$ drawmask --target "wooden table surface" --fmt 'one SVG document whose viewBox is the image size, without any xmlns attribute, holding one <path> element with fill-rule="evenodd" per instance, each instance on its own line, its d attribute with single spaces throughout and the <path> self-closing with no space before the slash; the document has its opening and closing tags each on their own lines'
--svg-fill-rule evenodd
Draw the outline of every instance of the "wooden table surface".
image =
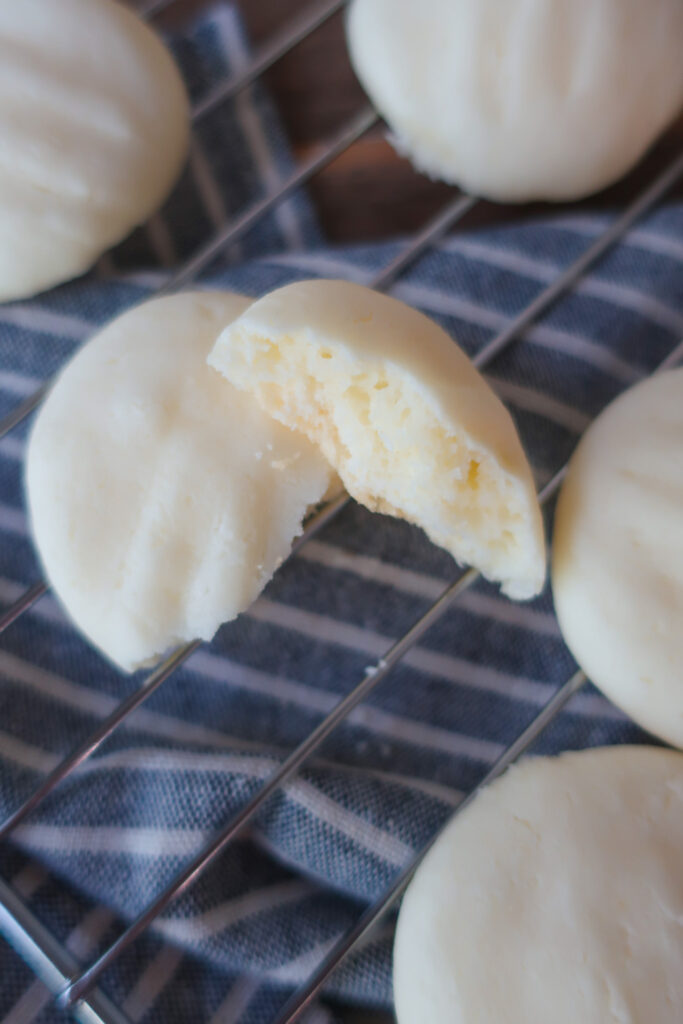
<svg viewBox="0 0 683 1024">
<path fill-rule="evenodd" d="M 310 186 L 324 230 L 332 241 L 342 242 L 379 239 L 414 230 L 452 198 L 456 190 L 418 175 L 406 160 L 397 156 L 385 139 L 383 126 L 371 131 L 317 177 Z M 367 102 L 347 59 L 342 16 L 338 14 L 273 68 L 265 79 L 286 125 L 296 155 L 304 158 L 316 144 L 332 135 Z M 683 147 L 683 116 L 628 178 L 606 191 L 579 204 L 586 211 L 621 206 Z M 289 18 L 314 6 L 316 0 L 234 0 L 241 9 L 251 40 L 256 48 L 286 25 Z M 482 203 L 463 224 L 468 226 L 497 223 L 542 215 L 549 208 L 541 203 L 521 207 Z M 178 0 L 159 22 L 170 26 L 179 24 L 207 5 L 205 0 Z M 348 1024 L 386 1024 L 391 1019 L 385 1015 L 348 1014 Z M 555 212 L 577 208 L 577 204 L 551 207 Z M 683 198 L 683 186 L 675 194 Z"/>
</svg>

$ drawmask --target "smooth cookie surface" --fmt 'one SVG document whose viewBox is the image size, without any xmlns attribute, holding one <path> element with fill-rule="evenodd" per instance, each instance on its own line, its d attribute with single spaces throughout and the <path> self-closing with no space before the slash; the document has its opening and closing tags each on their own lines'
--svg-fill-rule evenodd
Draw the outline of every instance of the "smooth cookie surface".
<svg viewBox="0 0 683 1024">
<path fill-rule="evenodd" d="M 676 0 L 491 0 L 353 0 L 348 17 L 348 40 L 352 61 L 363 86 L 397 137 L 397 144 L 424 172 L 457 184 L 473 194 L 510 202 L 574 199 L 595 192 L 628 172 L 683 106 L 683 4 Z"/>
<path fill-rule="evenodd" d="M 165 199 L 179 173 L 187 151 L 189 132 L 189 108 L 184 86 L 172 58 L 156 35 L 132 11 L 112 0 L 8 0 L 0 5 L 0 301 L 26 297 L 83 273 L 105 251 L 150 216 Z"/>
<path fill-rule="evenodd" d="M 577 661 L 596 685 L 642 726 L 676 746 L 683 747 L 683 368 L 656 375 L 625 392 L 601 414 L 584 436 L 574 456 L 558 502 L 553 541 L 553 596 L 562 632 Z"/>
<path fill-rule="evenodd" d="M 649 747 L 617 747 L 528 760 L 494 783 L 454 820 L 427 856 L 406 893 L 399 917 L 394 956 L 394 985 L 398 1024 L 608 1024 L 670 1024 L 683 1018 L 683 884 L 683 754 Z"/>
<path fill-rule="evenodd" d="M 226 293 L 195 292 L 149 301 L 119 317 L 82 348 L 62 372 L 40 412 L 30 438 L 27 461 L 27 488 L 33 532 L 48 578 L 70 616 L 92 642 L 127 671 L 158 658 L 172 646 L 197 638 L 210 639 L 220 625 L 249 607 L 289 551 L 309 507 L 322 500 L 333 473 L 314 445 L 264 414 L 252 398 L 235 390 L 205 362 L 218 332 L 249 305 L 250 299 Z"/>
</svg>

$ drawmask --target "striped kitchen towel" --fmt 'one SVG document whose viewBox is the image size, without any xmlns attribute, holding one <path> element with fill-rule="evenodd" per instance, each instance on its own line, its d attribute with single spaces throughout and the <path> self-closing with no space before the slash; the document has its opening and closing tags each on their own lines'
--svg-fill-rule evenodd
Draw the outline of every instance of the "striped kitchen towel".
<svg viewBox="0 0 683 1024">
<path fill-rule="evenodd" d="M 482 581 L 464 594 L 243 834 L 105 977 L 104 986 L 130 1020 L 161 1024 L 266 1024 L 350 924 L 386 887 L 575 667 L 559 635 L 548 591 L 529 605 L 514 605 Z M 0 848 L 0 872 L 80 961 L 89 963 L 245 802 L 281 760 L 415 621 L 458 573 L 453 561 L 411 526 L 351 505 L 282 567 L 260 601 L 200 650 Z M 670 204 L 641 223 L 567 296 L 493 362 L 488 375 L 516 418 L 540 487 L 565 462 L 585 426 L 616 394 L 654 368 L 683 336 L 683 206 Z M 264 91 L 256 87 L 208 117 L 196 134 L 189 170 L 165 209 L 86 278 L 25 303 L 0 307 L 0 416 L 56 370 L 83 339 L 118 312 L 149 294 L 165 273 L 211 233 L 289 172 L 292 157 Z M 123 677 L 79 638 L 50 594 L 5 632 L 0 641 L 0 817 L 19 805 L 45 774 L 138 684 L 141 677 Z M 474 355 L 603 230 L 609 218 L 583 214 L 455 236 L 444 241 L 403 276 L 392 292 L 438 319 Z M 256 295 L 298 277 L 329 276 L 368 280 L 399 252 L 400 243 L 337 249 L 325 246 L 305 195 L 283 203 L 213 267 L 205 282 Z M 7 605 L 41 576 L 25 517 L 22 477 L 25 424 L 0 441 L 0 602 Z M 220 3 L 173 42 L 195 99 L 248 58 L 244 38 L 234 8 Z M 339 1005 L 390 1006 L 390 918 L 331 979 L 324 1001 L 309 1013 L 308 1024 L 330 1024 Z M 590 687 L 572 701 L 534 748 L 541 752 L 648 739 Z M 54 1024 L 67 1020 L 15 953 L 0 941 L 0 1022 Z"/>
</svg>

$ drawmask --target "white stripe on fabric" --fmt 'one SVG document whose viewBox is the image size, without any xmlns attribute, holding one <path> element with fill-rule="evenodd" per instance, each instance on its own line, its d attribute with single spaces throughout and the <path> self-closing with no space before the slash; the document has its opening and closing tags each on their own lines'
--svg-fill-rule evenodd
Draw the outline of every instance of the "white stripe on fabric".
<svg viewBox="0 0 683 1024">
<path fill-rule="evenodd" d="M 614 306 L 634 312 L 678 334 L 683 334 L 683 313 L 671 307 L 636 288 L 587 274 L 572 287 L 574 292 L 602 300 Z M 563 268 L 555 264 L 540 260 L 513 249 L 504 249 L 482 241 L 456 236 L 441 243 L 440 248 L 444 252 L 461 254 L 466 257 L 548 285 L 559 276 Z"/>
<path fill-rule="evenodd" d="M 94 332 L 98 325 L 93 321 L 67 314 L 60 313 L 42 308 L 36 305 L 14 305 L 0 308 L 0 324 L 13 325 L 29 331 L 49 334 L 78 341 L 84 339 Z"/>
<path fill-rule="evenodd" d="M 34 1021 L 41 1012 L 49 1000 L 50 994 L 47 989 L 39 980 L 32 982 L 9 1012 L 3 1019 L 2 1024 L 26 1024 L 30 1021 Z M 47 877 L 47 872 L 42 866 L 35 863 L 28 863 L 11 881 L 11 886 L 25 901 L 29 901 L 37 892 Z"/>
<path fill-rule="evenodd" d="M 310 784 L 297 777 L 286 785 L 287 796 L 293 799 L 316 819 L 321 820 L 359 845 L 378 856 L 382 860 L 401 868 L 414 852 L 411 846 L 386 830 L 361 818 L 355 813 L 321 792 Z"/>
<path fill-rule="evenodd" d="M 331 1017 L 324 1011 L 318 1007 L 313 1009 L 301 1019 L 301 1024 L 331 1024 Z"/>
<path fill-rule="evenodd" d="M 268 746 L 257 741 L 249 741 L 155 712 L 141 708 L 136 711 L 135 720 L 126 720 L 122 727 L 137 731 L 143 731 L 179 742 L 191 741 L 224 749 L 236 749 L 261 755 L 273 753 L 274 764 L 277 755 L 286 756 L 287 751 L 274 745 Z M 454 805 L 462 798 L 462 794 L 458 791 L 435 782 L 382 770 L 374 770 L 335 763 L 331 764 L 320 758 L 316 758 L 316 764 L 349 775 L 371 776 L 381 781 L 390 781 Z M 72 707 L 82 707 L 85 699 L 78 684 L 70 684 L 60 679 L 61 686 L 69 687 L 68 697 L 63 701 Z M 27 765 L 30 766 L 46 755 L 44 751 L 34 752 L 36 748 L 27 748 L 24 756 L 35 759 Z M 107 710 L 100 708 L 102 715 L 113 709 L 116 703 L 112 698 L 106 698 L 110 703 Z M 321 710 L 329 710 L 337 700 L 332 696 Z M 26 588 L 16 584 L 14 592 L 17 596 Z M 45 694 L 50 693 L 48 687 L 37 687 Z M 306 706 L 311 706 L 310 694 L 305 699 Z M 452 749 L 452 734 L 448 734 L 450 741 L 448 749 Z M 4 592 L 0 581 L 0 596 Z M 268 694 L 272 694 L 272 686 L 267 689 Z M 276 687 L 282 682 L 276 679 Z M 357 708 L 355 714 L 361 714 Z"/>
<path fill-rule="evenodd" d="M 359 652 L 380 660 L 395 642 L 395 638 L 381 634 L 371 629 L 346 622 L 321 614 L 260 598 L 246 614 L 257 621 L 295 632 L 324 643 Z M 414 646 L 404 657 L 403 661 L 415 669 L 443 678 L 447 681 L 518 699 L 526 699 L 533 703 L 543 703 L 549 698 L 548 688 L 545 684 L 465 660 L 449 654 L 443 654 L 421 646 Z"/>
<path fill-rule="evenodd" d="M 236 760 L 240 756 L 238 752 L 230 755 L 176 751 L 161 751 L 156 748 L 131 749 L 104 755 L 86 763 L 78 770 L 83 773 L 96 772 L 114 767 L 143 770 L 220 772 L 235 771 L 263 780 L 277 767 L 289 751 L 278 750 L 281 758 L 270 752 L 264 752 L 263 745 L 254 743 L 257 751 L 247 762 L 250 771 L 244 772 L 244 759 Z M 363 779 L 372 778 L 382 782 L 390 782 L 402 787 L 411 789 L 454 806 L 462 799 L 463 792 L 433 781 L 410 777 L 398 773 L 338 764 L 316 758 L 314 763 L 319 767 L 349 776 L 355 776 Z"/>
<path fill-rule="evenodd" d="M 35 615 L 41 619 L 59 625 L 71 625 L 65 614 L 53 596 L 48 593 L 28 609 L 25 614 Z M 9 604 L 15 601 L 25 593 L 28 586 L 26 582 L 20 583 L 5 577 L 0 577 L 0 602 Z"/>
<path fill-rule="evenodd" d="M 386 738 L 415 746 L 490 763 L 502 752 L 502 745 L 450 731 L 366 705 L 355 708 L 347 720 Z M 193 655 L 191 669 L 205 679 L 223 685 L 228 682 L 253 692 L 262 693 L 285 704 L 291 702 L 309 711 L 330 712 L 340 699 L 337 695 L 255 670 L 202 650 Z M 114 709 L 117 702 L 109 696 L 74 683 L 23 661 L 8 653 L 0 651 L 0 671 L 49 697 L 81 710 L 103 717 Z M 243 741 L 203 726 L 190 723 L 142 708 L 124 722 L 123 728 L 150 733 L 179 741 L 190 741 L 223 747 L 248 746 Z"/>
<path fill-rule="evenodd" d="M 265 133 L 262 119 L 257 113 L 254 103 L 254 90 L 252 86 L 240 92 L 235 101 L 235 110 L 241 126 L 244 138 L 254 159 L 260 178 L 268 192 L 273 191 L 283 183 L 275 163 L 273 154 Z M 244 70 L 250 59 L 250 54 L 245 44 L 236 9 L 219 8 L 216 12 L 215 22 L 235 74 Z M 273 213 L 290 247 L 297 249 L 304 245 L 301 229 L 292 200 L 288 199 L 277 204 Z"/>
<path fill-rule="evenodd" d="M 339 934 L 320 943 L 284 964 L 268 970 L 267 975 L 270 980 L 289 985 L 299 985 L 306 981 L 343 935 Z"/>
<path fill-rule="evenodd" d="M 30 862 L 23 868 L 12 878 L 11 883 L 12 887 L 24 901 L 30 901 L 47 879 L 48 877 L 48 871 L 42 865 L 36 862 Z"/>
<path fill-rule="evenodd" d="M 524 411 L 533 413 L 551 421 L 577 435 L 582 434 L 591 422 L 591 417 L 578 409 L 537 390 L 503 379 L 487 375 L 488 382 L 502 400 Z"/>
<path fill-rule="evenodd" d="M 104 906 L 97 906 L 88 912 L 80 924 L 70 935 L 66 944 L 68 949 L 80 960 L 85 960 L 92 952 L 102 937 L 116 919 L 113 912 Z"/>
<path fill-rule="evenodd" d="M 639 248 L 656 255 L 662 255 L 683 262 L 683 243 L 678 238 L 644 227 L 634 227 L 619 241 L 620 246 Z M 606 229 L 608 222 L 605 218 L 583 214 L 573 215 L 569 217 L 558 217 L 543 221 L 545 227 L 594 238 Z"/>
<path fill-rule="evenodd" d="M 96 907 L 85 915 L 81 922 L 69 935 L 65 947 L 77 957 L 82 960 L 90 955 L 114 919 L 113 913 L 102 907 Z M 33 1024 L 54 997 L 41 981 L 35 980 L 29 987 L 11 1011 L 3 1019 L 2 1024 Z"/>
<path fill-rule="evenodd" d="M 184 953 L 170 946 L 164 946 L 157 955 L 152 958 L 125 999 L 121 1007 L 124 1014 L 133 1022 L 140 1021 L 151 1008 L 174 977 L 184 958 Z"/>
<path fill-rule="evenodd" d="M 115 826 L 70 826 L 31 823 L 18 826 L 15 835 L 24 845 L 33 850 L 41 850 L 53 853 L 73 853 L 78 852 L 101 853 L 110 855 L 124 853 L 132 856 L 153 858 L 173 856 L 185 859 L 195 854 L 212 834 L 209 830 L 192 829 L 154 828 Z"/>
<path fill-rule="evenodd" d="M 145 225 L 145 232 L 160 265 L 167 268 L 174 266 L 178 260 L 176 249 L 172 235 L 162 215 L 157 212 L 151 216 Z"/>
<path fill-rule="evenodd" d="M 242 1017 L 260 986 L 260 982 L 249 978 L 244 978 L 235 982 L 228 995 L 221 1003 L 207 1024 L 236 1024 Z"/>
<path fill-rule="evenodd" d="M 389 739 L 428 749 L 491 763 L 503 750 L 502 745 L 420 722 L 413 718 L 400 716 L 366 704 L 354 708 L 347 721 Z M 309 711 L 329 712 L 338 702 L 338 696 L 322 690 L 265 673 L 201 650 L 192 657 L 192 670 L 204 678 L 220 684 L 230 683 L 266 695 L 283 703 L 291 702 Z M 114 699 L 31 665 L 6 652 L 0 652 L 0 670 L 52 698 L 73 707 L 102 716 L 109 714 L 117 704 Z M 200 725 L 195 725 L 144 709 L 138 709 L 135 716 L 124 723 L 124 728 L 149 732 L 181 741 L 192 740 L 225 748 L 237 745 L 248 747 L 243 741 Z M 588 695 L 579 705 L 575 697 L 574 709 L 602 717 L 614 717 L 615 711 L 605 700 Z M 586 707 L 585 699 L 592 702 Z"/>
<path fill-rule="evenodd" d="M 21 509 L 15 508 L 4 504 L 0 504 L 0 530 L 11 534 L 22 536 L 27 536 L 29 531 L 25 512 Z"/>
<path fill-rule="evenodd" d="M 299 879 L 276 885 L 272 885 L 234 898 L 195 916 L 184 918 L 163 918 L 158 923 L 158 930 L 168 937 L 180 942 L 192 941 L 197 942 L 213 937 L 241 922 L 262 913 L 300 902 L 319 891 L 311 883 Z"/>
<path fill-rule="evenodd" d="M 621 244 L 636 246 L 656 255 L 664 255 L 683 263 L 683 243 L 677 238 L 657 233 L 644 228 L 637 228 L 631 230 Z"/>
<path fill-rule="evenodd" d="M 1 1024 L 32 1024 L 41 1013 L 52 997 L 50 992 L 42 982 L 35 980 L 27 988 L 11 1010 L 3 1018 Z"/>
<path fill-rule="evenodd" d="M 238 774 L 261 782 L 269 777 L 278 764 L 277 759 L 227 755 L 205 755 L 186 752 L 165 752 L 151 749 L 121 751 L 86 762 L 80 769 L 80 776 L 109 771 L 114 767 L 176 773 L 180 771 L 220 772 L 226 774 Z M 201 830 L 162 830 L 151 828 L 128 828 L 115 826 L 95 828 L 85 827 L 63 829 L 63 837 L 55 840 L 58 848 L 71 851 L 75 849 L 126 852 L 139 856 L 158 856 L 170 853 L 190 855 L 209 834 Z M 286 785 L 287 796 L 317 818 L 390 863 L 401 866 L 411 853 L 411 848 L 390 833 L 361 819 L 352 811 L 346 809 L 301 778 L 295 778 Z M 16 831 L 31 847 L 46 845 L 45 835 L 51 835 L 52 825 L 24 825 Z M 14 760 L 11 747 L 6 755 L 9 760 Z M 165 836 L 175 836 L 174 843 L 167 842 Z"/>
<path fill-rule="evenodd" d="M 102 717 L 110 713 L 117 705 L 118 701 L 107 694 L 76 683 L 71 682 L 56 674 L 29 663 L 5 651 L 0 651 L 0 671 L 9 677 L 28 686 L 44 695 L 73 708 Z"/>
<path fill-rule="evenodd" d="M 89 761 L 81 768 L 82 774 L 91 774 L 109 770 L 113 767 L 136 768 L 145 771 L 165 771 L 173 773 L 184 771 L 219 772 L 225 774 L 238 774 L 261 782 L 267 779 L 278 766 L 276 758 L 242 756 L 238 754 L 222 755 L 159 751 L 153 748 L 133 751 L 121 751 Z M 401 866 L 411 853 L 411 848 L 389 832 L 360 818 L 352 811 L 345 808 L 299 776 L 286 783 L 286 792 L 289 798 L 313 815 L 390 863 Z"/>
<path fill-rule="evenodd" d="M 342 936 L 340 934 L 321 942 L 283 965 L 268 971 L 268 979 L 290 985 L 302 985 L 320 965 L 325 958 Z M 386 939 L 394 934 L 395 929 L 393 924 L 389 924 L 378 933 L 374 932 L 370 933 L 360 945 L 360 949 Z"/>
<path fill-rule="evenodd" d="M 452 757 L 464 757 L 490 764 L 503 752 L 503 745 L 441 728 L 365 704 L 354 709 L 348 717 L 348 722 L 389 740 L 447 754 Z M 283 703 L 291 702 L 305 709 L 329 713 L 340 700 L 337 695 L 252 669 L 201 650 L 192 657 L 192 668 L 201 678 L 223 685 L 227 682 L 253 692 L 264 694 Z M 74 707 L 103 716 L 117 706 L 114 699 L 76 684 L 24 662 L 5 652 L 0 652 L 0 670 L 48 696 Z M 238 746 L 248 749 L 250 744 L 207 727 L 186 722 L 142 708 L 121 727 L 135 731 L 144 731 L 180 742 L 191 741 L 227 748 Z M 602 698 L 590 695 L 573 698 L 572 709 L 597 717 L 618 717 L 618 712 Z"/>
<path fill-rule="evenodd" d="M 38 378 L 26 375 L 10 370 L 2 370 L 0 373 L 0 390 L 7 392 L 20 397 L 27 397 L 31 395 L 42 385 L 43 381 Z"/>
<path fill-rule="evenodd" d="M 63 677 L 33 665 L 7 652 L 0 651 L 0 672 L 47 697 L 73 708 L 103 718 L 114 710 L 120 702 L 107 694 L 67 680 Z M 127 717 L 120 727 L 133 732 L 147 732 L 154 735 L 179 742 L 191 742 L 225 749 L 240 748 L 246 751 L 253 750 L 263 753 L 263 744 L 232 736 L 214 729 L 143 708 L 138 708 L 132 717 Z M 231 663 L 221 660 L 222 670 L 218 676 L 219 682 L 224 682 Z"/>
<path fill-rule="evenodd" d="M 22 438 L 16 437 L 12 433 L 0 439 L 0 456 L 9 460 L 22 461 L 24 457 L 26 449 L 26 441 Z"/>
<path fill-rule="evenodd" d="M 348 775 L 357 775 L 363 778 L 374 778 L 383 782 L 390 782 L 405 788 L 411 789 L 455 807 L 461 801 L 464 795 L 462 791 L 430 780 L 411 777 L 388 771 L 334 764 L 334 769 Z M 327 762 L 316 762 L 325 764 Z"/>
<path fill-rule="evenodd" d="M 448 753 L 452 757 L 463 756 L 489 764 L 504 750 L 500 744 L 447 730 L 365 704 L 357 707 L 346 718 L 350 724 L 360 726 L 377 735 L 383 736 L 392 741 L 400 741 L 421 748 Z M 193 669 L 203 678 L 223 685 L 227 682 L 252 692 L 264 694 L 285 704 L 290 702 L 308 711 L 327 713 L 335 707 L 341 698 L 336 694 L 270 674 L 200 651 L 193 660 Z"/>
<path fill-rule="evenodd" d="M 550 698 L 552 687 L 548 684 L 514 675 L 451 655 L 433 651 L 421 646 L 415 646 L 405 654 L 403 661 L 417 670 L 463 686 L 474 688 L 541 706 Z M 362 652 L 378 659 L 384 655 L 395 640 L 369 629 L 333 619 L 327 616 L 260 598 L 245 614 L 260 621 L 296 632 L 315 640 Z M 584 695 L 583 704 L 576 702 L 571 705 L 575 711 L 581 706 L 584 713 L 621 718 L 621 714 L 601 698 Z"/>
<path fill-rule="evenodd" d="M 573 213 L 569 216 L 565 215 L 543 217 L 543 227 L 593 237 L 603 232 L 610 225 L 610 217 L 580 213 Z M 625 239 L 621 238 L 619 244 L 623 244 Z M 628 237 L 633 233 L 631 231 L 624 237 Z"/>
<path fill-rule="evenodd" d="M 544 323 L 534 323 L 521 334 L 519 340 L 532 342 L 549 350 L 558 352 L 573 358 L 578 358 L 620 380 L 630 384 L 638 379 L 641 373 L 639 369 L 600 344 L 585 336 L 556 328 Z M 464 298 L 429 287 L 406 282 L 402 282 L 393 289 L 393 294 L 410 304 L 427 309 L 431 312 L 453 316 L 490 329 L 496 332 L 505 330 L 514 318 Z"/>
<path fill-rule="evenodd" d="M 312 538 L 297 553 L 296 557 L 333 569 L 352 573 L 370 581 L 388 585 L 399 591 L 433 601 L 439 598 L 449 584 L 447 580 L 403 568 L 371 556 L 357 554 Z M 471 613 L 510 625 L 549 636 L 560 637 L 559 627 L 554 616 L 502 598 L 498 599 L 469 589 L 459 597 L 459 606 Z"/>
<path fill-rule="evenodd" d="M 514 318 L 469 299 L 428 286 L 402 280 L 391 288 L 391 294 L 407 303 L 432 313 L 455 317 L 497 333 L 506 329 Z M 544 323 L 536 323 L 527 328 L 521 337 L 540 346 L 584 361 L 626 383 L 632 383 L 638 379 L 640 371 L 628 362 L 600 344 L 587 337 L 552 327 Z M 371 280 L 375 271 L 357 267 L 350 261 L 320 257 L 315 253 L 291 253 L 268 258 L 270 263 L 291 265 L 301 269 L 309 269 L 318 275 L 322 272 L 354 279 L 360 283 Z"/>
<path fill-rule="evenodd" d="M 336 278 L 361 284 L 366 284 L 376 273 L 375 269 L 362 266 L 354 262 L 351 256 L 335 255 L 326 251 L 308 250 L 309 251 L 278 253 L 264 258 L 260 261 L 265 265 L 270 265 L 292 267 L 298 270 L 314 273 L 316 277 Z"/>
<path fill-rule="evenodd" d="M 26 768 L 30 769 L 42 774 L 46 774 L 54 768 L 59 761 L 59 757 L 55 754 L 33 746 L 4 732 L 0 732 L 0 757 Z"/>
<path fill-rule="evenodd" d="M 168 274 L 163 270 L 146 269 L 148 270 L 134 271 L 127 272 L 119 277 L 120 281 L 133 286 L 148 289 L 151 291 L 156 291 L 168 281 Z M 201 285 L 197 283 L 194 287 L 200 289 Z"/>
</svg>

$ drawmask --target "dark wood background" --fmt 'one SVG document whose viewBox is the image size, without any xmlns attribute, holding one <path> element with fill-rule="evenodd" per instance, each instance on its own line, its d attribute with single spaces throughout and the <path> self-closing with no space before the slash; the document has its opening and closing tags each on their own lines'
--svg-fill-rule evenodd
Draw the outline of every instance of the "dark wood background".
<svg viewBox="0 0 683 1024">
<path fill-rule="evenodd" d="M 384 137 L 384 128 L 376 127 L 315 179 L 310 187 L 316 201 L 322 223 L 332 241 L 354 241 L 384 238 L 416 228 L 453 196 L 454 190 L 414 172 L 408 161 L 397 156 Z M 346 52 L 342 14 L 338 14 L 267 73 L 266 79 L 287 127 L 295 152 L 304 157 L 314 145 L 332 134 L 367 102 L 350 66 Z M 683 116 L 637 169 L 618 185 L 580 204 L 585 209 L 620 205 L 683 145 Z M 283 27 L 291 17 L 314 6 L 316 0 L 235 0 L 242 11 L 251 39 L 256 47 Z M 538 215 L 548 208 L 539 203 L 524 207 L 480 204 L 465 223 L 470 226 Z M 178 0 L 159 22 L 177 25 L 207 4 L 207 0 Z"/>
<path fill-rule="evenodd" d="M 407 160 L 398 157 L 385 139 L 383 127 L 375 128 L 314 179 L 310 186 L 323 226 L 331 240 L 342 242 L 379 239 L 410 231 L 421 225 L 453 196 L 456 190 L 415 173 Z M 295 153 L 304 158 L 316 144 L 330 136 L 367 102 L 350 66 L 346 52 L 342 15 L 337 15 L 267 73 L 266 80 L 288 130 Z M 620 206 L 683 146 L 683 116 L 628 178 L 609 190 L 579 204 L 584 210 Z M 290 17 L 311 7 L 316 0 L 234 0 L 242 11 L 254 47 L 282 29 Z M 508 207 L 485 203 L 478 206 L 464 224 L 498 223 L 516 218 L 538 216 L 548 209 L 541 204 Z M 178 0 L 160 20 L 160 24 L 178 25 L 206 5 L 207 0 Z M 383 1015 L 348 1014 L 348 1024 L 387 1024 L 389 1018 Z M 676 193 L 683 198 L 683 187 Z"/>
</svg>

